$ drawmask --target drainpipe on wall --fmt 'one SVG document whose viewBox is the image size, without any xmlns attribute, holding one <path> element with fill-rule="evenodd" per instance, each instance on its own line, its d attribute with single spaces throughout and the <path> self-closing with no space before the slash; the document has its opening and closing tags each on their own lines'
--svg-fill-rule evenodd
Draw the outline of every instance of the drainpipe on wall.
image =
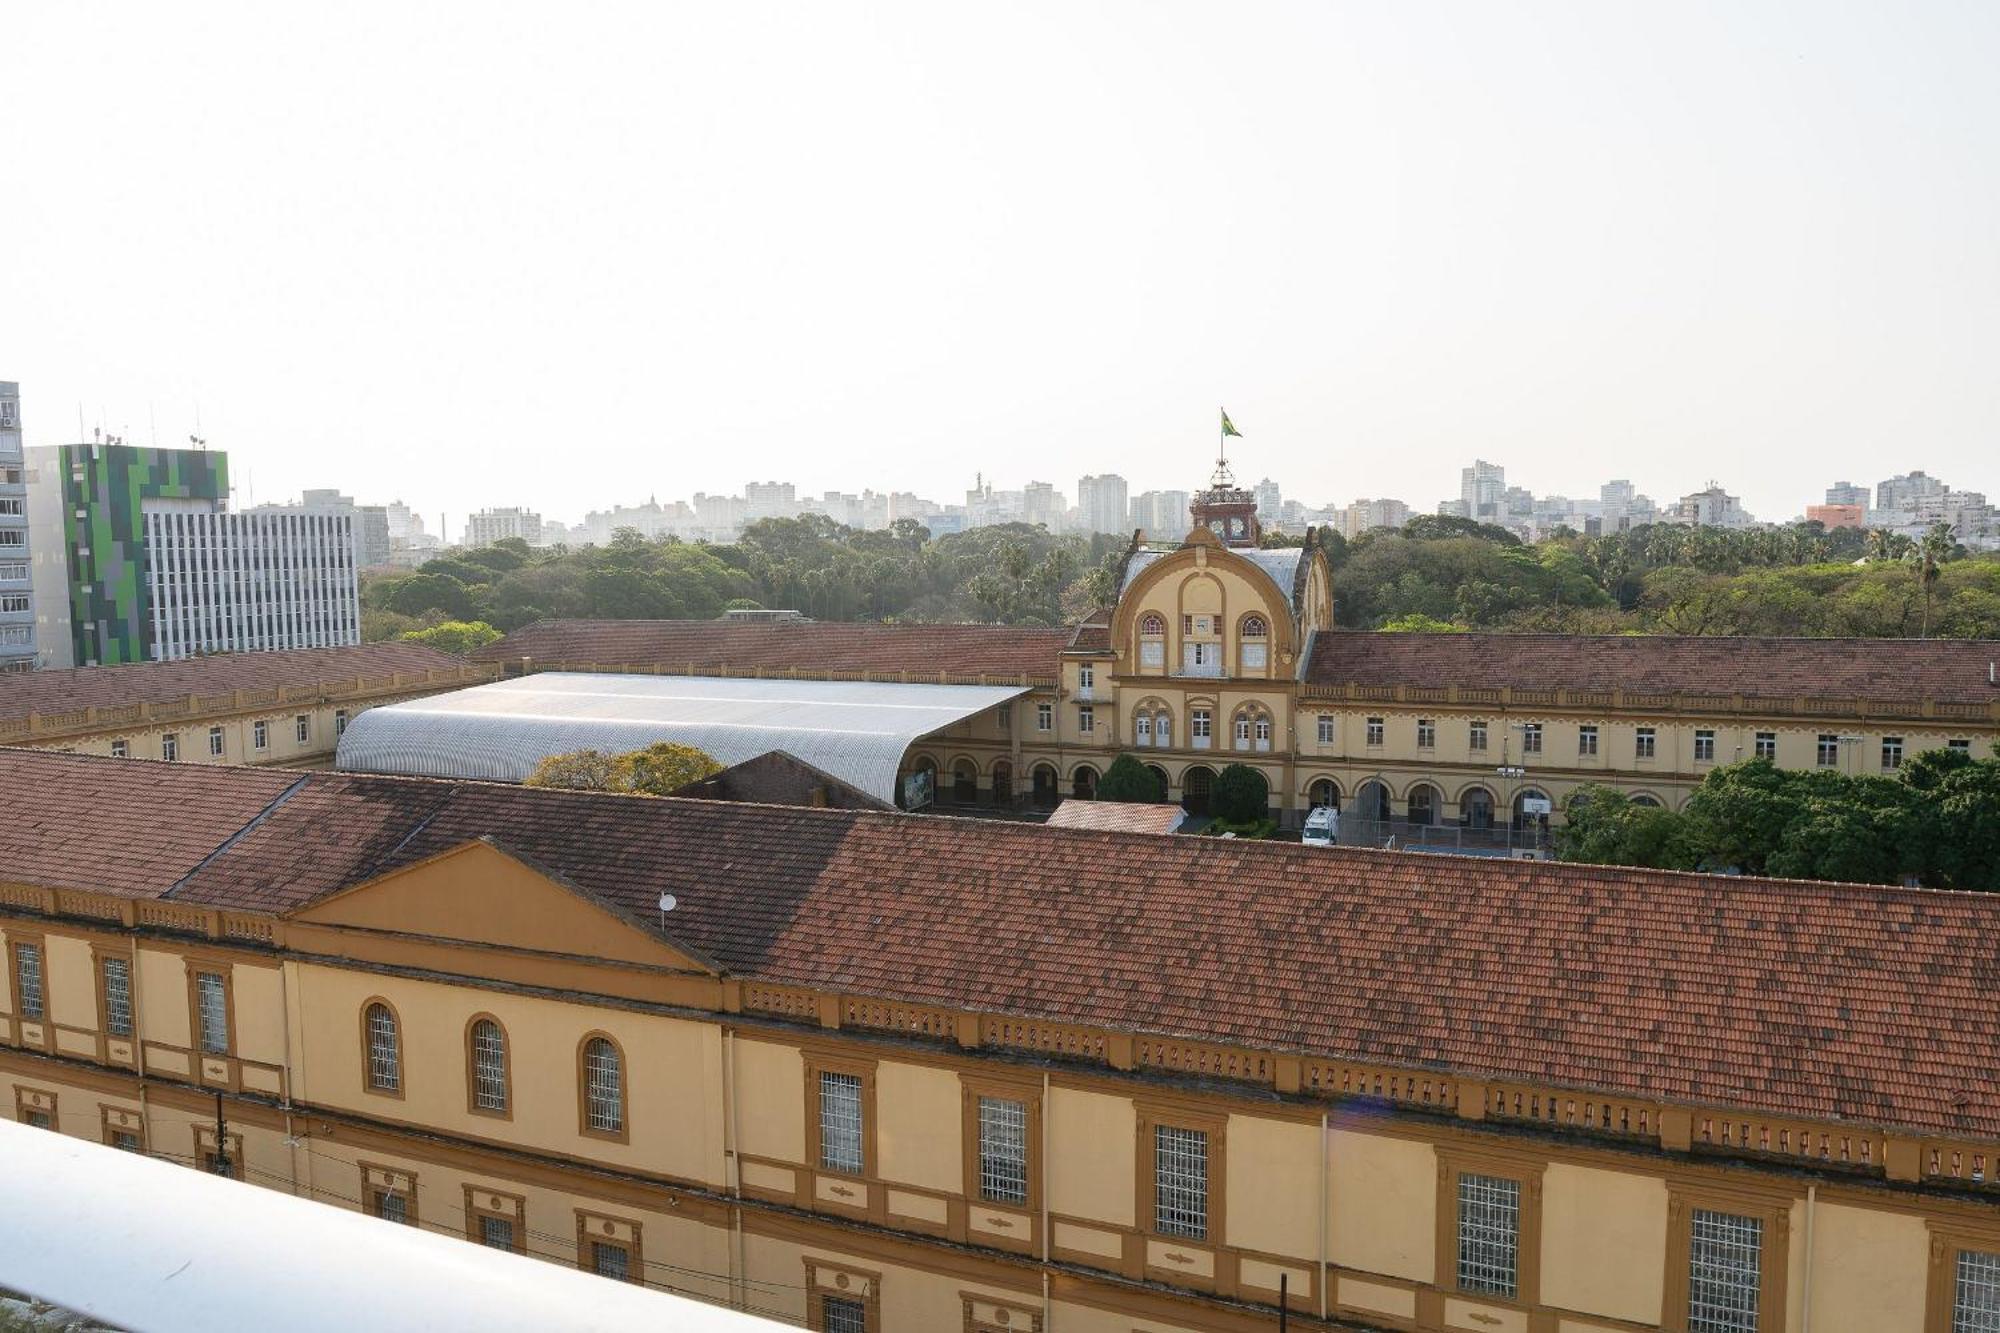
<svg viewBox="0 0 2000 1333">
<path fill-rule="evenodd" d="M 1321 1120 L 1320 1164 L 1319 1181 L 1319 1244 L 1318 1248 L 1319 1288 L 1318 1314 L 1321 1319 L 1326 1319 L 1328 1313 L 1329 1225 L 1330 1151 L 1330 1115 L 1323 1110 Z"/>
<path fill-rule="evenodd" d="M 1044 1329 L 1053 1329 L 1050 1280 L 1048 1268 L 1050 1257 L 1050 1213 L 1048 1151 L 1050 1136 L 1050 1077 L 1045 1069 L 1042 1081 L 1040 1166 L 1041 1232 L 1040 1256 L 1041 1260 L 1043 1323 Z"/>
<path fill-rule="evenodd" d="M 1812 1323 L 1812 1284 L 1814 1257 L 1814 1225 L 1817 1185 L 1810 1185 L 1806 1204 L 1805 1231 L 1805 1265 L 1803 1277 L 1804 1287 L 1802 1306 L 1801 1333 L 1811 1333 Z"/>
<path fill-rule="evenodd" d="M 731 1300 L 737 1309 L 747 1309 L 747 1265 L 744 1249 L 740 1179 L 739 1134 L 737 1122 L 738 1099 L 736 1085 L 735 1041 L 733 1031 L 725 1027 L 722 1034 L 725 1153 L 725 1181 L 733 1200 L 731 1211 Z"/>
</svg>

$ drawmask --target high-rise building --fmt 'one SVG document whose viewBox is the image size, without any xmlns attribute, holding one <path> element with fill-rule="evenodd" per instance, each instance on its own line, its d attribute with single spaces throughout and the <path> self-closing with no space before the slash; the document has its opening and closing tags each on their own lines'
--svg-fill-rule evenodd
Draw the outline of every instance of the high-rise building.
<svg viewBox="0 0 2000 1333">
<path fill-rule="evenodd" d="M 1826 489 L 1824 503 L 1830 506 L 1858 506 L 1865 510 L 1869 505 L 1870 494 L 1867 487 L 1856 485 L 1846 481 L 1840 481 Z"/>
<path fill-rule="evenodd" d="M 1049 482 L 1029 481 L 1021 493 L 1021 521 L 1031 525 L 1039 525 L 1052 533 L 1059 532 L 1063 526 L 1064 500 Z"/>
<path fill-rule="evenodd" d="M 354 521 L 351 525 L 355 543 L 354 560 L 357 569 L 374 568 L 390 565 L 393 546 L 390 533 L 390 518 L 387 506 L 363 506 L 336 489 L 305 489 L 297 505 L 262 505 L 251 508 L 248 513 L 322 512 L 351 515 Z"/>
<path fill-rule="evenodd" d="M 503 539 L 517 538 L 531 545 L 540 545 L 543 534 L 542 515 L 520 507 L 507 507 L 483 510 L 468 517 L 464 530 L 463 545 L 470 548 L 488 547 Z"/>
<path fill-rule="evenodd" d="M 22 444 L 18 383 L 0 381 L 0 672 L 27 671 L 35 665 L 37 648 L 36 610 L 31 573 L 26 478 Z"/>
<path fill-rule="evenodd" d="M 1400 528 L 1409 521 L 1410 513 L 1408 505 L 1399 500 L 1387 498 L 1371 499 L 1354 500 L 1341 512 L 1337 526 L 1343 536 L 1351 540 L 1370 530 Z"/>
<path fill-rule="evenodd" d="M 1736 529 L 1748 528 L 1754 525 L 1754 518 L 1742 508 L 1739 498 L 1727 494 L 1717 483 L 1712 482 L 1704 490 L 1688 494 L 1681 499 L 1674 515 L 1677 521 L 1685 524 Z"/>
<path fill-rule="evenodd" d="M 1876 489 L 1876 508 L 1883 511 L 1902 510 L 1914 511 L 1919 500 L 1928 497 L 1941 497 L 1948 489 L 1945 483 L 1919 470 L 1891 478 L 1879 483 Z"/>
<path fill-rule="evenodd" d="M 227 455 L 217 451 L 131 447 L 113 439 L 27 450 L 33 573 L 44 665 L 66 667 L 166 660 L 200 653 L 334 646 L 360 641 L 352 515 L 290 508 L 251 514 L 228 513 Z"/>
<path fill-rule="evenodd" d="M 1269 478 L 1263 478 L 1251 488 L 1256 500 L 1260 524 L 1270 528 L 1279 521 L 1282 515 L 1282 496 L 1279 483 Z"/>
<path fill-rule="evenodd" d="M 1125 478 L 1116 474 L 1083 476 L 1078 482 L 1077 505 L 1084 530 L 1094 533 L 1118 533 L 1125 530 L 1128 512 L 1128 485 Z"/>
<path fill-rule="evenodd" d="M 1490 521 L 1503 516 L 1506 490 L 1504 467 L 1476 459 L 1474 465 L 1461 470 L 1461 501 L 1466 507 L 1465 516 L 1480 521 Z"/>
<path fill-rule="evenodd" d="M 1158 539 L 1178 539 L 1186 534 L 1190 526 L 1190 493 L 1178 490 L 1145 491 L 1130 501 L 1127 529 L 1144 531 L 1150 537 Z"/>
</svg>

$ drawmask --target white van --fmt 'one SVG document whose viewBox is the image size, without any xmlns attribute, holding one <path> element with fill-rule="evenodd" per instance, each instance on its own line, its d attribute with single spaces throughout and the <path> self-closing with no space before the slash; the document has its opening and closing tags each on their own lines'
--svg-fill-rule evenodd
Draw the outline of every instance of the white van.
<svg viewBox="0 0 2000 1333">
<path fill-rule="evenodd" d="M 1307 845 L 1330 846 L 1336 844 L 1338 829 L 1338 811 L 1329 805 L 1312 809 L 1307 816 L 1302 829 L 1301 841 Z"/>
</svg>

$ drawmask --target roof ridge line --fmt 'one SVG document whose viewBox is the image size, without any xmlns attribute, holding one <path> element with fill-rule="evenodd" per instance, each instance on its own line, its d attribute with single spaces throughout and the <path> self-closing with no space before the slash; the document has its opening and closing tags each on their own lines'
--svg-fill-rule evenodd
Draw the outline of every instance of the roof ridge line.
<svg viewBox="0 0 2000 1333">
<path fill-rule="evenodd" d="M 161 897 L 170 899 L 203 870 L 230 850 L 242 839 L 252 832 L 309 783 L 311 774 L 302 774 L 275 797 L 264 805 L 254 816 L 209 852 L 171 885 Z"/>
</svg>

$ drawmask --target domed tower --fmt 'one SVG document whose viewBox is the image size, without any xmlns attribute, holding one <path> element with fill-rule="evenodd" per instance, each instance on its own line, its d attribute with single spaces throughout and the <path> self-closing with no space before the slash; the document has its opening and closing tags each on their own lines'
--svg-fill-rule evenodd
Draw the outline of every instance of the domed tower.
<svg viewBox="0 0 2000 1333">
<path fill-rule="evenodd" d="M 1197 493 L 1189 508 L 1195 526 L 1208 528 L 1226 547 L 1257 548 L 1261 539 L 1255 493 L 1236 486 L 1225 457 L 1220 453 L 1207 490 Z"/>
</svg>

